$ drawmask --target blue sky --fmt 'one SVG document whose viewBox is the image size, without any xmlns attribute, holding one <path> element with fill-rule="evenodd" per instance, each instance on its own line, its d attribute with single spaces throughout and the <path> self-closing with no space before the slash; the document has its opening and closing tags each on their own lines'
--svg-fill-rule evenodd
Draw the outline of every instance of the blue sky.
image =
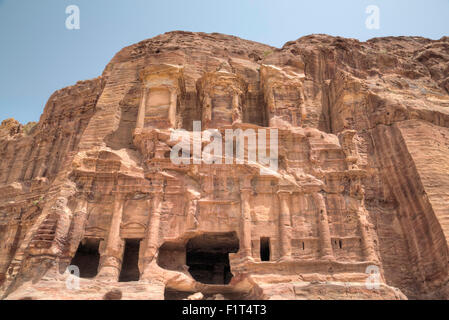
<svg viewBox="0 0 449 320">
<path fill-rule="evenodd" d="M 179 30 L 226 33 L 280 47 L 286 42 L 311 33 L 324 33 L 366 40 L 373 37 L 406 35 L 421 36 L 436 39 L 449 34 L 449 0 L 331 0 L 327 1 L 311 0 L 304 1 L 294 0 L 119 0 L 0 0 L 0 120 L 13 117 L 23 123 L 38 120 L 48 98 L 54 91 L 82 80 L 97 77 L 115 53 L 123 47 L 168 31 Z M 69 30 L 65 28 L 66 8 L 70 5 L 77 5 L 80 9 L 80 30 Z M 380 10 L 380 29 L 369 30 L 364 26 L 367 15 L 364 11 L 368 5 L 377 5 Z"/>
</svg>

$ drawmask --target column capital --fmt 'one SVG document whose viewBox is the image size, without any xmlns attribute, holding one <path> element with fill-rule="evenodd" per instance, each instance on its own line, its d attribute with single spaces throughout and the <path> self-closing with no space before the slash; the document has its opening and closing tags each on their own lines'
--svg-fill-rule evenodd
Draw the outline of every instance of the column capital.
<svg viewBox="0 0 449 320">
<path fill-rule="evenodd" d="M 151 184 L 150 193 L 153 195 L 158 195 L 163 193 L 164 191 L 164 180 L 161 178 L 151 179 Z"/>
<path fill-rule="evenodd" d="M 246 189 L 252 190 L 253 188 L 251 184 L 251 181 L 253 177 L 253 175 L 243 175 L 240 179 L 239 181 L 240 185 L 240 190 L 242 191 Z"/>
<path fill-rule="evenodd" d="M 279 189 L 277 192 L 278 196 L 282 197 L 286 197 L 291 196 L 293 192 L 291 191 L 293 190 L 283 189 Z"/>
<path fill-rule="evenodd" d="M 245 189 L 240 189 L 240 196 L 242 201 L 249 201 L 250 198 L 253 193 L 253 189 L 251 188 L 243 188 Z"/>
<path fill-rule="evenodd" d="M 314 200 L 318 201 L 320 205 L 321 204 L 324 203 L 324 196 L 322 192 L 320 191 L 318 192 L 312 192 L 311 194 Z"/>
<path fill-rule="evenodd" d="M 252 187 L 251 181 L 253 177 L 252 175 L 244 175 L 240 178 L 239 182 L 239 186 L 241 194 L 241 196 L 244 200 L 249 198 L 250 195 L 253 194 L 254 190 L 253 185 Z"/>
<path fill-rule="evenodd" d="M 114 196 L 114 200 L 125 200 L 127 196 L 127 195 L 128 194 L 124 193 L 118 191 L 113 193 Z"/>
</svg>

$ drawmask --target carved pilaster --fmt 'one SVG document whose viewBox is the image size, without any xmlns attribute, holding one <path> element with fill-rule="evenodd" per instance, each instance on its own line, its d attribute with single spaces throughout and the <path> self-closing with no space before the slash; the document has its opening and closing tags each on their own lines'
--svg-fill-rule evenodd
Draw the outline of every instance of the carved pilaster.
<svg viewBox="0 0 449 320">
<path fill-rule="evenodd" d="M 251 219 L 251 215 L 250 198 L 252 193 L 252 189 L 250 181 L 250 177 L 245 177 L 241 182 L 240 190 L 241 198 L 241 221 L 240 225 L 241 229 L 240 240 L 240 250 L 242 258 L 248 260 L 253 260 L 252 256 L 251 239 L 252 241 L 251 232 L 251 226 L 252 222 Z"/>
<path fill-rule="evenodd" d="M 117 281 L 120 274 L 124 250 L 124 242 L 120 235 L 120 230 L 122 219 L 125 196 L 116 193 L 114 201 L 113 212 L 110 227 L 106 241 L 104 250 L 100 254 L 101 256 L 99 270 L 97 278 L 113 281 Z"/>
<path fill-rule="evenodd" d="M 199 224 L 197 215 L 198 211 L 198 198 L 193 195 L 189 193 L 188 199 L 187 212 L 187 229 L 190 230 L 195 230 L 197 229 Z"/>
<path fill-rule="evenodd" d="M 149 220 L 147 226 L 146 238 L 144 242 L 145 243 L 145 247 L 142 260 L 143 270 L 141 279 L 146 279 L 151 278 L 151 268 L 150 264 L 157 258 L 157 253 L 159 246 L 160 239 L 159 235 L 160 223 L 163 201 L 163 181 L 158 179 L 159 180 L 153 180 L 153 190 L 151 210 L 149 216 Z"/>
<path fill-rule="evenodd" d="M 177 126 L 176 125 L 177 104 L 177 98 L 178 94 L 176 89 L 172 88 L 171 90 L 170 88 L 170 98 L 169 115 L 169 119 L 172 126 L 173 127 Z"/>
<path fill-rule="evenodd" d="M 240 103 L 240 99 L 238 93 L 234 93 L 232 103 L 232 116 L 233 124 L 240 123 L 242 123 L 243 119 L 241 107 Z"/>
<path fill-rule="evenodd" d="M 346 159 L 345 159 L 349 169 L 356 169 L 358 168 L 357 163 L 358 162 L 360 157 L 358 153 L 357 146 L 355 142 L 356 131 L 354 130 L 345 130 L 338 135 L 340 142 L 342 148 L 346 156 Z"/>
<path fill-rule="evenodd" d="M 66 197 L 61 197 L 56 200 L 55 204 L 51 209 L 56 218 L 57 222 L 54 238 L 51 246 L 49 251 L 51 255 L 60 256 L 63 252 L 66 246 L 69 235 L 70 226 L 72 221 L 73 215 L 71 211 L 67 206 L 68 201 Z"/>
<path fill-rule="evenodd" d="M 142 98 L 141 102 L 139 106 L 138 115 L 137 121 L 136 128 L 144 128 L 145 115 L 146 109 L 146 104 L 148 92 L 148 87 L 147 89 L 144 85 L 143 89 Z"/>
<path fill-rule="evenodd" d="M 334 258 L 331 240 L 327 211 L 325 201 L 323 195 L 320 193 L 314 193 L 313 196 L 314 202 L 318 209 L 319 230 L 321 257 L 324 259 L 328 259 L 332 260 L 336 258 Z"/>
<path fill-rule="evenodd" d="M 212 119 L 212 101 L 210 96 L 206 93 L 204 97 L 202 109 L 202 118 L 203 126 L 206 128 L 208 128 L 210 123 Z"/>
<path fill-rule="evenodd" d="M 278 193 L 280 207 L 279 216 L 279 226 L 280 242 L 281 260 L 286 260 L 291 259 L 292 250 L 291 245 L 291 225 L 290 202 L 290 191 L 284 190 L 279 190 Z"/>
<path fill-rule="evenodd" d="M 215 172 L 212 168 L 210 171 L 210 174 L 205 176 L 204 179 L 204 190 L 207 198 L 212 199 L 214 198 L 214 180 Z"/>
<path fill-rule="evenodd" d="M 359 209 L 358 214 L 359 223 L 359 227 L 361 235 L 363 254 L 364 252 L 364 257 L 366 261 L 372 261 L 377 262 L 378 258 L 374 246 L 374 242 L 369 231 L 370 223 L 369 223 L 366 210 L 362 204 Z"/>
<path fill-rule="evenodd" d="M 78 199 L 76 208 L 73 215 L 73 226 L 72 239 L 70 243 L 70 253 L 74 255 L 80 242 L 84 238 L 85 226 L 87 221 L 88 215 L 87 208 L 88 210 L 88 203 L 86 195 L 82 194 Z"/>
</svg>

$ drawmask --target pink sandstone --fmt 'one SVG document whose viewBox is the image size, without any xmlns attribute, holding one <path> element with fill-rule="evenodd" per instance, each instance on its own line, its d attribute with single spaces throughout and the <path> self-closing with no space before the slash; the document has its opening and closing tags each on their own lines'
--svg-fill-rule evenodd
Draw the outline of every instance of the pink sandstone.
<svg viewBox="0 0 449 320">
<path fill-rule="evenodd" d="M 311 35 L 287 43 L 280 49 L 226 35 L 173 31 L 120 50 L 98 78 L 56 91 L 50 98 L 38 123 L 27 129 L 14 120 L 3 121 L 0 130 L 0 294 L 3 299 L 419 299 L 448 299 L 449 181 L 449 38 L 434 40 L 416 37 L 392 37 L 372 39 L 366 42 L 323 35 Z M 174 165 L 168 157 L 174 145 L 169 136 L 173 128 L 192 131 L 193 121 L 201 121 L 203 129 L 277 129 L 279 142 L 279 171 L 261 175 L 258 164 L 208 164 Z M 67 286 L 67 266 L 77 265 L 81 277 L 78 290 Z M 370 270 L 378 270 L 378 284 L 373 288 L 369 286 Z"/>
</svg>

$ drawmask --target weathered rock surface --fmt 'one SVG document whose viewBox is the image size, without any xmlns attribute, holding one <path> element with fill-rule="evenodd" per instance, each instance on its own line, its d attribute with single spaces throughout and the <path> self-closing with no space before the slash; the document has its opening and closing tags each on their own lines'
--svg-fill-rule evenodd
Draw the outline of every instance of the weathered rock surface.
<svg viewBox="0 0 449 320">
<path fill-rule="evenodd" d="M 366 42 L 323 35 L 311 35 L 287 43 L 280 49 L 222 34 L 170 32 L 122 49 L 107 66 L 101 77 L 59 90 L 50 97 L 40 121 L 26 130 L 13 119 L 2 123 L 0 131 L 0 293 L 3 299 L 226 299 L 448 299 L 449 184 L 449 38 L 432 40 L 416 37 L 375 38 Z M 225 130 L 278 129 L 279 170 L 264 169 L 260 162 L 206 163 L 175 164 L 168 158 L 176 143 L 169 138 L 173 129 L 186 129 L 187 142 L 199 140 L 193 130 L 193 121 L 201 121 L 202 130 L 212 129 L 225 135 Z M 70 273 L 80 271 L 79 283 Z"/>
</svg>

